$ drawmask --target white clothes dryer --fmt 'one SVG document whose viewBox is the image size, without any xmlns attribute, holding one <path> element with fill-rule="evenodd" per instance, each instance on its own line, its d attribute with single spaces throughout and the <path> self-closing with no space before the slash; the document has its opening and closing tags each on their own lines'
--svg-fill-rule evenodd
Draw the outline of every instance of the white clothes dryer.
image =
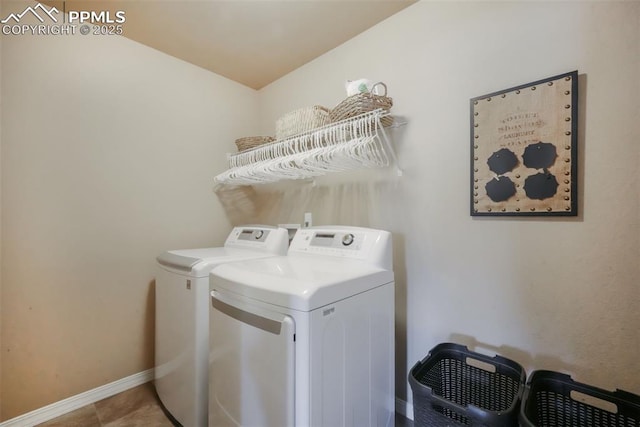
<svg viewBox="0 0 640 427">
<path fill-rule="evenodd" d="M 289 245 L 287 229 L 265 226 L 240 226 L 233 229 L 222 247 L 168 251 L 157 257 L 157 270 L 155 290 L 155 387 L 164 407 L 178 423 L 186 427 L 196 427 L 207 426 L 209 330 L 209 273 L 217 264 L 286 254 Z"/>
<path fill-rule="evenodd" d="M 217 266 L 211 273 L 210 360 L 209 425 L 218 427 L 239 426 L 282 427 L 324 426 L 328 427 L 351 426 L 392 426 L 395 420 L 394 365 L 394 276 L 392 270 L 392 246 L 390 233 L 366 228 L 333 226 L 300 229 L 292 240 L 287 256 L 245 261 Z"/>
</svg>

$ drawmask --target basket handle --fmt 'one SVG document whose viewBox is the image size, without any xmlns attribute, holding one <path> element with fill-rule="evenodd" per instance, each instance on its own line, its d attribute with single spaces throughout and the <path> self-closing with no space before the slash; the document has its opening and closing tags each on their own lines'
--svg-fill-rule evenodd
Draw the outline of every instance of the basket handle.
<svg viewBox="0 0 640 427">
<path fill-rule="evenodd" d="M 384 94 L 378 96 L 382 96 L 386 97 L 387 95 L 387 87 L 385 83 L 381 82 L 376 82 L 371 88 L 371 93 L 377 95 L 375 92 L 376 87 L 379 85 L 381 85 L 384 89 Z"/>
</svg>

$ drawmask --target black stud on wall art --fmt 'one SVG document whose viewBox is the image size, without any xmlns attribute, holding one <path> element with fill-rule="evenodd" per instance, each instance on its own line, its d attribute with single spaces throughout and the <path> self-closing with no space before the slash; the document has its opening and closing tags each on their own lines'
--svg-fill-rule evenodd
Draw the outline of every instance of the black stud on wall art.
<svg viewBox="0 0 640 427">
<path fill-rule="evenodd" d="M 546 215 L 577 216 L 577 127 L 578 71 L 568 73 L 471 99 L 471 215 L 502 215 L 517 216 Z"/>
</svg>

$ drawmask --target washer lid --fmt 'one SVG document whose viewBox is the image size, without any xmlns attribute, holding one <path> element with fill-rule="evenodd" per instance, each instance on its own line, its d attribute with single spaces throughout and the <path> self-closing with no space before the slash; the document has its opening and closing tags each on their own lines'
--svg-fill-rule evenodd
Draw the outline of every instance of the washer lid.
<svg viewBox="0 0 640 427">
<path fill-rule="evenodd" d="M 161 267 L 178 274 L 187 275 L 191 277 L 206 277 L 213 267 L 221 263 L 279 255 L 286 255 L 289 241 L 288 231 L 284 228 L 262 225 L 245 225 L 234 227 L 225 242 L 224 247 L 176 250 L 167 251 L 156 258 Z"/>
<path fill-rule="evenodd" d="M 276 257 L 238 262 L 217 266 L 210 274 L 211 284 L 215 290 L 222 290 L 249 298 L 287 308 L 302 311 L 309 311 L 394 281 L 393 272 L 359 260 L 331 257 L 299 255 L 294 254 L 287 257 Z"/>
<path fill-rule="evenodd" d="M 192 277 L 206 277 L 215 266 L 224 263 L 273 256 L 272 254 L 245 249 L 215 247 L 217 248 L 186 249 L 184 250 L 174 250 L 165 252 L 156 258 L 157 262 L 165 269 L 181 274 L 188 275 Z"/>
</svg>

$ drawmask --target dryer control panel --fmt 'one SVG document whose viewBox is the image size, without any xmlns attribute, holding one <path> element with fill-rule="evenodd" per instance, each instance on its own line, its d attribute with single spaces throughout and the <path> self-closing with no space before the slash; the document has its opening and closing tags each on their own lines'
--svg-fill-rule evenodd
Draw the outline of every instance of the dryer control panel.
<svg viewBox="0 0 640 427">
<path fill-rule="evenodd" d="M 359 233 L 343 232 L 334 232 L 330 233 L 322 232 L 317 232 L 312 235 L 309 246 L 313 248 L 324 248 L 343 249 L 352 251 L 361 249 L 364 238 L 364 235 Z"/>
<path fill-rule="evenodd" d="M 344 257 L 364 260 L 379 265 L 384 268 L 388 268 L 391 264 L 391 237 L 389 232 L 358 227 L 335 226 L 331 227 L 312 227 L 299 230 L 290 245 L 288 254 L 299 253 L 314 255 Z"/>
</svg>

